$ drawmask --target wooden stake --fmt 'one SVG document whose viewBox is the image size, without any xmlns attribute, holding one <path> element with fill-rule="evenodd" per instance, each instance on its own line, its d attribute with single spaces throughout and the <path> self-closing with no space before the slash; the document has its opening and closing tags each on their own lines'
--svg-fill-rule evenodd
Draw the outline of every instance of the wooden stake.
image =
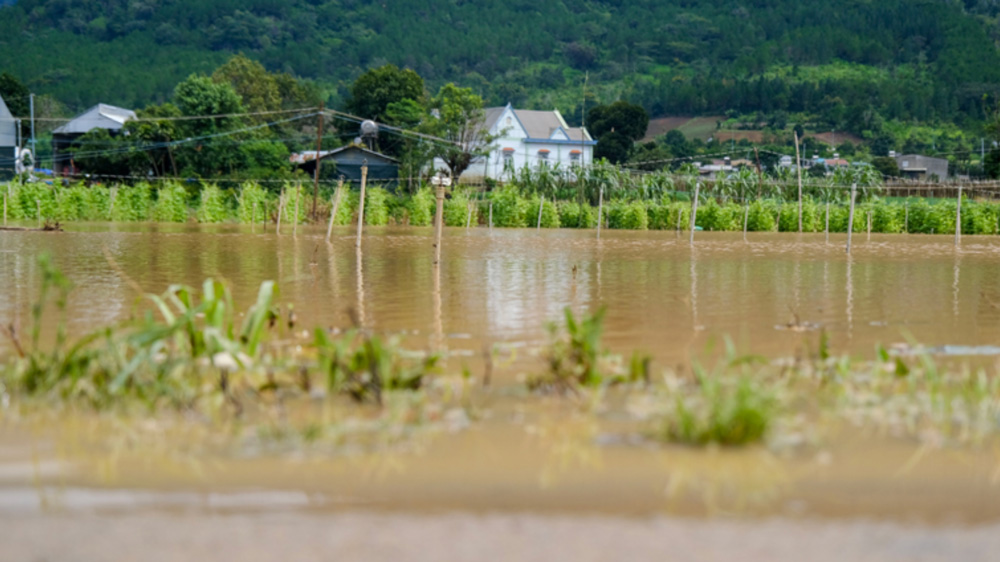
<svg viewBox="0 0 1000 562">
<path fill-rule="evenodd" d="M 467 220 L 466 229 L 470 228 L 471 224 L 471 218 L 473 210 L 473 203 L 474 202 L 470 201 L 467 204 Z"/>
<path fill-rule="evenodd" d="M 828 245 L 829 243 L 829 224 L 830 208 L 830 204 L 828 200 L 826 204 L 825 225 L 825 240 Z"/>
<path fill-rule="evenodd" d="M 958 189 L 956 215 L 955 245 L 956 247 L 960 246 L 961 240 L 961 216 L 962 194 L 962 186 L 963 185 L 959 184 Z"/>
<path fill-rule="evenodd" d="M 494 202 L 490 201 L 489 206 L 489 227 L 490 231 L 492 231 L 493 225 L 493 203 Z"/>
<path fill-rule="evenodd" d="M 36 198 L 37 223 L 40 228 L 42 220 L 40 205 L 40 200 Z"/>
<path fill-rule="evenodd" d="M 6 192 L 4 194 L 3 223 L 4 224 L 2 225 L 7 226 L 7 222 L 8 212 L 7 210 L 8 206 L 7 200 L 8 202 L 8 196 Z"/>
<path fill-rule="evenodd" d="M 362 176 L 361 177 L 360 191 L 359 208 L 359 213 L 357 227 L 356 246 L 360 247 L 361 245 L 364 220 L 365 196 L 366 192 L 366 185 L 368 169 L 366 160 L 364 160 L 361 169 Z"/>
<path fill-rule="evenodd" d="M 331 213 L 326 237 L 326 241 L 329 243 L 331 238 L 332 230 L 342 194 L 343 178 L 341 178 L 338 183 Z"/>
<path fill-rule="evenodd" d="M 743 233 L 743 237 L 745 244 L 747 241 L 748 216 L 749 210 L 749 204 L 746 204 L 745 207 L 744 218 Z"/>
<path fill-rule="evenodd" d="M 851 254 L 851 245 L 853 229 L 856 189 L 856 184 L 852 184 L 851 189 L 851 194 L 848 226 L 847 231 L 847 236 L 846 253 Z"/>
<path fill-rule="evenodd" d="M 696 181 L 694 196 L 692 202 L 691 214 L 689 220 L 689 229 L 690 231 L 689 242 L 693 247 L 694 239 L 699 194 L 700 190 L 700 181 Z"/>
<path fill-rule="evenodd" d="M 435 239 L 434 243 L 435 251 L 434 265 L 439 265 L 441 256 L 441 244 L 443 225 L 443 211 L 444 191 L 445 187 L 439 184 L 436 188 L 436 194 L 435 231 Z"/>
<path fill-rule="evenodd" d="M 601 186 L 599 192 L 599 205 L 597 221 L 597 239 L 600 240 L 602 218 L 603 204 L 603 193 L 605 187 Z"/>
<path fill-rule="evenodd" d="M 905 204 L 904 215 L 904 233 L 908 233 L 908 207 L 909 203 L 908 198 Z"/>
<path fill-rule="evenodd" d="M 301 193 L 301 183 L 295 187 L 295 202 L 293 215 L 292 219 L 293 223 L 293 236 L 297 236 L 298 213 L 299 209 L 299 201 Z"/>
<path fill-rule="evenodd" d="M 872 225 L 872 211 L 868 211 L 867 214 L 867 241 L 870 242 L 871 229 Z"/>
<path fill-rule="evenodd" d="M 256 201 L 253 204 L 251 212 L 251 233 L 254 233 L 255 229 L 255 221 L 257 204 Z"/>
<path fill-rule="evenodd" d="M 537 219 L 536 230 L 539 230 L 541 224 L 542 214 L 544 207 L 545 199 L 543 195 L 540 200 L 540 205 L 538 217 Z"/>
<path fill-rule="evenodd" d="M 284 209 L 285 195 L 285 191 L 283 187 L 279 195 L 278 208 L 276 224 L 276 234 L 280 236 L 280 229 L 282 216 Z"/>
<path fill-rule="evenodd" d="M 802 178 L 801 173 L 801 163 L 799 147 L 799 139 L 796 130 L 794 136 L 796 152 L 796 164 L 798 187 L 798 232 L 802 234 L 803 228 L 803 221 L 802 219 L 803 213 Z"/>
</svg>

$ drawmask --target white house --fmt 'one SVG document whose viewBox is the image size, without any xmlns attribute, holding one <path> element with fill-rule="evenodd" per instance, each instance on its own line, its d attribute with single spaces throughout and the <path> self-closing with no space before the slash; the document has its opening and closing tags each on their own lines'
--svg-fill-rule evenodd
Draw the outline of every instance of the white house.
<svg viewBox="0 0 1000 562">
<path fill-rule="evenodd" d="M 596 144 L 584 127 L 568 127 L 559 111 L 517 110 L 509 104 L 504 107 L 486 108 L 484 125 L 491 135 L 496 137 L 492 145 L 494 149 L 485 157 L 476 159 L 463 174 L 464 178 L 484 177 L 500 179 L 505 177 L 505 171 L 512 168 L 515 172 L 526 166 L 535 167 L 540 164 L 559 165 L 564 168 L 576 165 L 587 166 L 593 162 L 593 149 Z"/>
</svg>

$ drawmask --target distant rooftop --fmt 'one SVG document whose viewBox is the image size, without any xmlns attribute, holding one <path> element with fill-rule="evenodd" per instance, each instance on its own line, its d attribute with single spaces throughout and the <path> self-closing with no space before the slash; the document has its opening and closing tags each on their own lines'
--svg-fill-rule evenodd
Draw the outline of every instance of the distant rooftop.
<svg viewBox="0 0 1000 562">
<path fill-rule="evenodd" d="M 98 128 L 113 130 L 120 130 L 126 121 L 136 118 L 136 113 L 132 110 L 105 104 L 98 104 L 53 131 L 54 134 L 82 134 Z"/>
</svg>

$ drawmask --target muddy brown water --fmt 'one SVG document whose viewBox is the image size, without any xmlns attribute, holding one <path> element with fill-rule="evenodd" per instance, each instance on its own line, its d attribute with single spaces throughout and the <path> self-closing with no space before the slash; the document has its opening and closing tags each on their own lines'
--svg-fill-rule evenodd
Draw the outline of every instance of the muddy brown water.
<svg viewBox="0 0 1000 562">
<path fill-rule="evenodd" d="M 125 318 L 142 304 L 131 282 L 146 292 L 159 293 L 175 282 L 196 286 L 209 276 L 226 280 L 240 309 L 250 306 L 262 280 L 278 281 L 281 301 L 292 304 L 300 326 L 349 327 L 352 307 L 366 327 L 405 335 L 410 347 L 446 346 L 456 356 L 478 356 L 486 344 L 534 347 L 544 342 L 546 322 L 561 320 L 563 308 L 583 311 L 606 307 L 605 343 L 616 352 L 644 351 L 666 366 L 687 361 L 732 340 L 740 351 L 776 357 L 818 346 L 820 327 L 830 334 L 832 351 L 871 356 L 874 346 L 913 339 L 927 345 L 1000 343 L 1000 238 L 965 237 L 958 252 L 948 236 L 888 235 L 856 236 L 853 256 L 845 256 L 842 234 L 825 243 L 823 235 L 751 234 L 749 244 L 733 233 L 697 233 L 695 247 L 672 232 L 605 232 L 599 242 L 592 231 L 554 230 L 446 229 L 441 272 L 432 268 L 431 228 L 367 228 L 360 252 L 355 249 L 353 231 L 336 230 L 332 245 L 325 244 L 321 229 L 300 228 L 298 235 L 251 234 L 247 227 L 180 225 L 86 225 L 64 233 L 8 232 L 0 237 L 0 319 L 26 327 L 39 284 L 36 254 L 50 251 L 58 267 L 75 283 L 68 307 L 70 335 Z"/>
<path fill-rule="evenodd" d="M 351 308 L 365 326 L 401 336 L 410 348 L 448 348 L 450 368 L 466 365 L 477 372 L 483 346 L 500 345 L 510 362 L 500 386 L 518 387 L 516 375 L 541 368 L 533 352 L 546 343 L 545 323 L 559 320 L 565 308 L 581 311 L 606 307 L 605 342 L 614 352 L 650 352 L 656 365 L 673 366 L 718 353 L 727 337 L 743 352 L 778 358 L 816 348 L 821 329 L 829 333 L 832 350 L 871 358 L 877 345 L 913 340 L 929 345 L 991 345 L 1000 343 L 1000 238 L 964 237 L 958 250 L 948 236 L 856 236 L 853 256 L 844 255 L 844 236 L 764 234 L 697 233 L 695 247 L 673 232 L 604 232 L 599 242 L 592 231 L 446 229 L 440 271 L 432 266 L 431 228 L 368 228 L 359 252 L 350 229 L 337 229 L 329 246 L 321 229 L 300 227 L 297 236 L 253 233 L 241 226 L 74 224 L 66 233 L 9 232 L 0 235 L 0 321 L 26 332 L 39 283 L 36 255 L 46 251 L 75 285 L 67 306 L 71 336 L 120 320 L 145 306 L 137 290 L 159 294 L 174 282 L 197 286 L 208 276 L 226 280 L 240 309 L 250 306 L 262 280 L 277 280 L 281 302 L 292 304 L 298 327 L 349 327 Z M 0 424 L 0 516 L 25 521 L 54 507 L 62 513 L 196 512 L 210 525 L 215 512 L 250 514 L 290 509 L 308 520 L 314 513 L 397 510 L 594 512 L 612 516 L 667 513 L 696 517 L 719 514 L 783 517 L 887 518 L 896 521 L 955 525 L 996 521 L 1000 516 L 1000 455 L 992 444 L 961 450 L 931 450 L 891 436 L 843 428 L 805 454 L 785 455 L 755 448 L 734 451 L 607 443 L 593 420 L 558 398 L 521 398 L 501 392 L 492 415 L 453 435 L 444 434 L 403 453 L 362 455 L 345 459 L 294 453 L 246 458 L 219 453 L 177 454 L 186 437 L 164 434 L 156 445 L 131 442 L 127 430 L 110 445 L 83 428 L 105 422 L 71 416 Z M 3 341 L 0 354 L 12 352 Z"/>
</svg>

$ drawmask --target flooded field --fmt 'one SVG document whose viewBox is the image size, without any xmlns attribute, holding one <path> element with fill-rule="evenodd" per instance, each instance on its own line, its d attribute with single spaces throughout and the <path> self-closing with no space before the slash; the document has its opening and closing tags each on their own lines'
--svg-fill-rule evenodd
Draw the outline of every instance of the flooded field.
<svg viewBox="0 0 1000 562">
<path fill-rule="evenodd" d="M 827 330 L 833 350 L 869 355 L 877 342 L 885 345 L 913 339 L 927 345 L 982 345 L 1000 342 L 1000 281 L 997 277 L 1000 238 L 967 236 L 957 252 L 951 236 L 891 235 L 856 236 L 852 257 L 845 256 L 842 234 L 826 243 L 823 235 L 751 234 L 749 244 L 733 233 L 698 233 L 695 246 L 669 232 L 605 232 L 599 242 L 592 231 L 448 229 L 439 274 L 432 265 L 431 229 L 368 229 L 359 253 L 352 232 L 336 230 L 332 246 L 325 243 L 321 231 L 301 229 L 298 235 L 251 234 L 247 227 L 149 226 L 75 226 L 72 233 L 5 233 L 0 239 L 0 318 L 24 323 L 38 287 L 37 253 L 52 252 L 55 263 L 76 285 L 68 306 L 71 332 L 114 322 L 134 312 L 139 292 L 160 293 L 174 282 L 197 286 L 208 276 L 227 281 L 239 308 L 252 302 L 261 280 L 277 280 L 283 302 L 292 304 L 301 325 L 343 327 L 350 323 L 349 310 L 354 309 L 365 327 L 406 335 L 412 347 L 441 344 L 460 355 L 478 355 L 484 345 L 502 343 L 532 347 L 544 337 L 546 322 L 560 319 L 565 306 L 577 310 L 607 307 L 605 342 L 615 351 L 643 350 L 665 365 L 687 361 L 730 337 L 740 350 L 774 357 L 793 354 L 818 341 L 818 329 Z"/>
<path fill-rule="evenodd" d="M 0 520 L 68 525 L 76 515 L 96 514 L 115 522 L 153 520 L 180 533 L 186 517 L 224 530 L 238 517 L 259 525 L 275 516 L 299 529 L 335 519 L 346 525 L 396 525 L 402 534 L 439 533 L 451 511 L 478 513 L 470 532 L 502 537 L 544 515 L 561 528 L 563 545 L 598 519 L 558 519 L 569 512 L 607 518 L 681 516 L 691 521 L 649 519 L 633 545 L 643 557 L 656 552 L 652 527 L 680 535 L 679 527 L 736 544 L 760 527 L 763 537 L 821 531 L 834 518 L 857 552 L 882 553 L 869 559 L 910 559 L 922 543 L 945 555 L 963 540 L 967 559 L 987 558 L 990 532 L 1000 515 L 1000 442 L 994 437 L 996 386 L 985 374 L 974 392 L 950 394 L 932 383 L 927 414 L 923 387 L 907 386 L 911 402 L 892 402 L 862 376 L 813 405 L 807 393 L 784 400 L 788 409 L 767 445 L 738 448 L 665 444 L 651 438 L 646 413 L 688 380 L 694 362 L 709 364 L 725 354 L 727 338 L 741 355 L 762 355 L 761 363 L 782 366 L 821 352 L 878 361 L 876 347 L 919 342 L 995 371 L 994 345 L 1000 344 L 1000 238 L 965 237 L 957 250 L 951 237 L 908 235 L 856 236 L 853 255 L 845 255 L 842 236 L 770 234 L 697 233 L 695 246 L 671 232 L 604 232 L 599 242 L 592 231 L 448 229 L 439 270 L 432 265 L 431 229 L 369 229 L 359 250 L 348 230 L 335 230 L 332 245 L 319 230 L 300 227 L 297 236 L 251 233 L 247 227 L 81 225 L 65 233 L 3 233 L 0 237 L 0 321 L 26 332 L 42 274 L 35 256 L 46 251 L 75 286 L 66 306 L 71 337 L 130 317 L 152 307 L 140 294 L 162 292 L 174 282 L 197 286 L 208 276 L 226 281 L 240 311 L 252 305 L 262 280 L 277 280 L 284 321 L 294 318 L 295 329 L 323 326 L 337 332 L 357 323 L 376 332 L 398 335 L 408 350 L 446 350 L 443 378 L 431 390 L 441 403 L 350 406 L 358 419 L 381 425 L 377 436 L 360 444 L 349 435 L 291 438 L 266 434 L 308 419 L 338 424 L 342 404 L 293 399 L 268 405 L 269 425 L 253 426 L 238 416 L 189 412 L 131 415 L 74 408 L 12 408 L 5 403 L 0 428 Z M 523 379 L 546 370 L 547 322 L 560 321 L 565 307 L 582 314 L 606 308 L 603 344 L 627 358 L 635 349 L 651 356 L 652 379 L 669 370 L 660 394 L 607 388 L 564 395 L 527 392 Z M 900 526 L 870 534 L 853 521 L 885 520 Z M 413 415 L 438 429 L 430 433 L 406 429 Z M 894 368 L 901 381 L 909 371 L 885 358 L 871 372 Z M 741 529 L 713 522 L 715 516 L 739 517 Z M 48 319 L 43 339 L 55 339 L 55 315 Z M 772 551 L 759 549 L 760 559 L 795 559 Z M 979 404 L 982 421 L 957 403 Z M 889 536 L 904 550 L 878 550 Z M 9 338 L 0 343 L 0 356 L 15 353 Z"/>
</svg>

